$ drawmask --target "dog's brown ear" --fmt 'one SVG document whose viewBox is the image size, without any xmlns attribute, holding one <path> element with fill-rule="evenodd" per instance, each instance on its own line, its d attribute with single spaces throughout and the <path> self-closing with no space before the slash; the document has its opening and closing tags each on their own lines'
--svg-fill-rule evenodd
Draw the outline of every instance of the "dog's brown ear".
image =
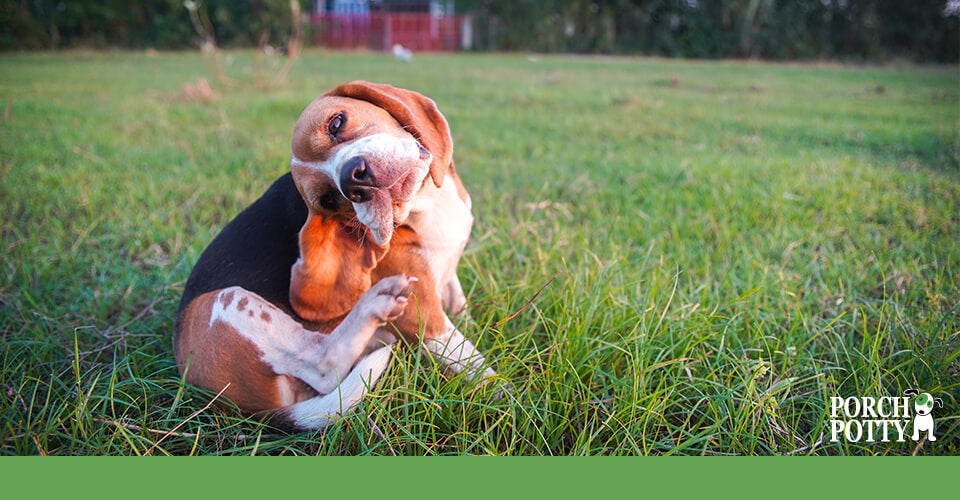
<svg viewBox="0 0 960 500">
<path fill-rule="evenodd" d="M 431 154 L 433 158 L 430 168 L 430 174 L 436 187 L 441 186 L 447 173 L 455 171 L 452 157 L 453 143 L 448 124 L 445 118 L 440 112 L 433 100 L 413 91 L 398 88 L 385 84 L 379 84 L 362 81 L 354 81 L 339 86 L 326 93 L 327 96 L 340 96 L 366 101 L 384 109 L 418 140 Z"/>
<path fill-rule="evenodd" d="M 356 230 L 331 217 L 310 213 L 299 235 L 300 257 L 292 267 L 289 294 L 291 306 L 299 316 L 310 321 L 323 323 L 346 315 L 371 285 L 371 274 L 377 263 L 387 251 L 389 247 L 377 245 L 370 235 L 356 234 Z"/>
</svg>

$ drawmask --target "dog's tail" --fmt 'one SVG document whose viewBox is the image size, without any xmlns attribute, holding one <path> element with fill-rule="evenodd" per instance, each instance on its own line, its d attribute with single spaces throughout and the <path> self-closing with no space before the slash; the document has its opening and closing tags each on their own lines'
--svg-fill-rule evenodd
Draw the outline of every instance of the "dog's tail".
<svg viewBox="0 0 960 500">
<path fill-rule="evenodd" d="M 270 415 L 271 423 L 278 427 L 300 431 L 324 428 L 336 422 L 339 417 L 349 412 L 360 400 L 368 388 L 372 388 L 386 369 L 391 358 L 392 346 L 384 346 L 363 358 L 355 365 L 346 378 L 342 380 L 337 390 L 328 394 L 317 396 L 281 409 Z"/>
</svg>

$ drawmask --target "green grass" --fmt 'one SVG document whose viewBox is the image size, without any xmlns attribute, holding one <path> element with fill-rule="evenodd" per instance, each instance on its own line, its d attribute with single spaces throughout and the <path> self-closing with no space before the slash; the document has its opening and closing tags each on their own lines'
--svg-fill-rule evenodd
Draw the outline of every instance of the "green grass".
<svg viewBox="0 0 960 500">
<path fill-rule="evenodd" d="M 7 55 L 0 58 L 0 327 L 2 333 L 0 431 L 3 454 L 720 454 L 959 454 L 960 440 L 960 81 L 956 67 L 858 67 L 505 55 L 420 55 L 409 65 L 380 54 L 343 54 L 313 51 L 301 58 L 286 85 L 272 91 L 214 86 L 219 98 L 205 103 L 182 98 L 182 84 L 210 75 L 197 54 L 79 53 Z M 385 378 L 355 412 L 325 433 L 279 434 L 234 412 L 207 406 L 214 395 L 181 384 L 173 361 L 171 334 L 177 303 L 192 264 L 221 227 L 287 169 L 291 126 L 310 99 L 341 82 L 360 78 L 412 88 L 434 98 L 452 125 L 457 167 L 473 197 L 476 225 L 459 270 L 473 316 L 461 326 L 515 388 L 515 395 L 499 402 L 461 377 L 450 378 L 409 350 L 399 350 Z M 941 397 L 936 443 L 830 444 L 827 424 L 830 396 L 894 396 L 915 386 Z M 249 72 L 250 53 L 229 54 L 231 74 Z"/>
</svg>

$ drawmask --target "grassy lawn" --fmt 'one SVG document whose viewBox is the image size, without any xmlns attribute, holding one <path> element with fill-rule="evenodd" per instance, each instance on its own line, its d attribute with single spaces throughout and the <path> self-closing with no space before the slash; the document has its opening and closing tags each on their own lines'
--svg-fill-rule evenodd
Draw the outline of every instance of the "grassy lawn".
<svg viewBox="0 0 960 500">
<path fill-rule="evenodd" d="M 960 78 L 956 68 L 904 67 L 877 68 L 509 55 L 420 55 L 409 65 L 380 54 L 342 54 L 314 51 L 300 58 L 286 86 L 269 91 L 213 85 L 218 97 L 208 103 L 184 97 L 182 84 L 211 75 L 199 54 L 72 53 L 0 56 L 0 382 L 0 454 L 882 454 L 960 454 Z M 473 314 L 461 326 L 517 391 L 499 402 L 459 377 L 451 378 L 410 350 L 399 349 L 383 381 L 355 412 L 325 433 L 285 435 L 208 403 L 216 395 L 181 385 L 174 363 L 170 338 L 178 300 L 192 264 L 221 227 L 288 169 L 290 132 L 302 108 L 319 93 L 351 79 L 368 79 L 417 90 L 435 99 L 454 130 L 456 166 L 473 198 L 476 223 L 459 271 Z M 936 410 L 938 442 L 830 443 L 829 397 L 897 395 L 917 387 L 943 399 L 945 408 Z M 228 72 L 242 77 L 250 68 L 251 53 L 231 53 Z"/>
</svg>

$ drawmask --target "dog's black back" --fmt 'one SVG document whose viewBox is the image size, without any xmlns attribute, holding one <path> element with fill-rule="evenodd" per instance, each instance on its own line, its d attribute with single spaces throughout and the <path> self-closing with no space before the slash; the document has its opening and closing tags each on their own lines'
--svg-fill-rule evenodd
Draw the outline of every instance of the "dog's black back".
<svg viewBox="0 0 960 500">
<path fill-rule="evenodd" d="M 299 256 L 298 234 L 307 219 L 307 209 L 292 179 L 291 174 L 287 173 L 276 180 L 260 198 L 244 210 L 225 227 L 199 257 L 186 283 L 178 311 L 176 331 L 179 332 L 179 320 L 187 306 L 199 296 L 211 291 L 233 286 L 239 286 L 258 295 L 294 316 L 289 300 L 289 292 L 291 268 Z"/>
</svg>

